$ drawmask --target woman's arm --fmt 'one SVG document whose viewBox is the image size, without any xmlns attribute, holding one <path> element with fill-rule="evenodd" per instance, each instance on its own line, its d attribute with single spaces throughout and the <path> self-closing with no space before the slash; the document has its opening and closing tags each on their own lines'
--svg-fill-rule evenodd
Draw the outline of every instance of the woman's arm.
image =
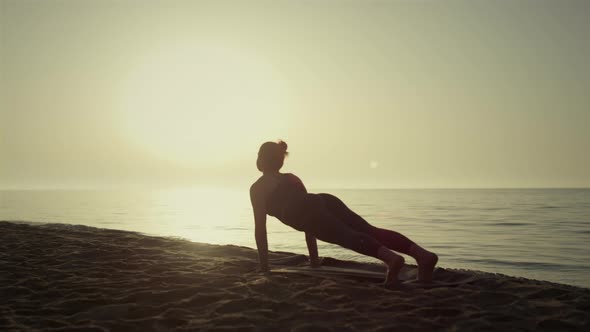
<svg viewBox="0 0 590 332">
<path fill-rule="evenodd" d="M 255 218 L 256 222 L 255 230 L 255 234 L 256 242 L 258 250 L 260 271 L 263 272 L 269 272 L 268 257 L 268 247 L 266 227 L 266 215 L 259 218 Z"/>
<path fill-rule="evenodd" d="M 263 200 L 259 192 L 252 185 L 250 192 L 251 201 L 253 208 L 255 223 L 255 237 L 258 250 L 260 271 L 263 272 L 269 272 L 268 259 L 268 249 L 266 225 L 266 208 Z"/>
<path fill-rule="evenodd" d="M 316 238 L 312 235 L 308 233 L 305 233 L 306 240 L 309 252 L 310 265 L 313 267 L 319 267 L 320 264 L 318 254 L 317 243 Z"/>
</svg>

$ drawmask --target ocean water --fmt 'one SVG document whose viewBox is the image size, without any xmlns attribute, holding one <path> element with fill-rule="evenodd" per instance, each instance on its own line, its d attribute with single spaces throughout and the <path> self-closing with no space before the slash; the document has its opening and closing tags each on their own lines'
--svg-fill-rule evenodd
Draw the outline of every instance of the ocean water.
<svg viewBox="0 0 590 332">
<path fill-rule="evenodd" d="M 440 255 L 439 265 L 443 267 L 472 269 L 569 284 L 590 288 L 590 189 L 401 189 L 397 190 L 309 190 L 313 192 L 329 192 L 338 196 L 351 208 L 375 226 L 393 229 Z M 179 190 L 128 191 L 0 191 L 0 220 L 11 220 L 76 224 L 98 227 L 137 231 L 149 234 L 180 237 L 199 242 L 242 245 L 255 248 L 252 213 L 247 188 L 236 189 L 222 188 L 196 188 Z M 269 249 L 307 254 L 304 234 L 293 230 L 270 216 L 267 222 Z M 320 256 L 366 261 L 377 261 L 334 245 L 318 242 Z"/>
</svg>

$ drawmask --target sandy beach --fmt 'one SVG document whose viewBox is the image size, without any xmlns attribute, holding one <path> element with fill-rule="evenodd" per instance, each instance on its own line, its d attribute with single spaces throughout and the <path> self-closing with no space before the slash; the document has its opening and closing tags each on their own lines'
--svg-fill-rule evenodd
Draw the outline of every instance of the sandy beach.
<svg viewBox="0 0 590 332">
<path fill-rule="evenodd" d="M 590 331 L 590 289 L 475 271 L 445 269 L 444 259 L 435 274 L 437 280 L 450 281 L 475 276 L 475 281 L 455 286 L 432 288 L 411 287 L 395 289 L 384 288 L 378 281 L 346 276 L 318 276 L 272 273 L 266 276 L 256 272 L 258 254 L 252 248 L 195 243 L 179 239 L 147 236 L 138 233 L 67 225 L 0 222 L 0 331 L 48 330 L 53 331 L 224 331 L 414 331 L 446 330 L 451 331 Z M 307 256 L 283 252 L 271 252 L 272 267 L 303 266 L 307 264 Z M 342 261 L 326 257 L 323 264 L 327 266 L 354 267 L 377 271 L 384 267 L 378 265 Z M 408 265 L 405 273 L 412 273 L 414 266 Z"/>
</svg>

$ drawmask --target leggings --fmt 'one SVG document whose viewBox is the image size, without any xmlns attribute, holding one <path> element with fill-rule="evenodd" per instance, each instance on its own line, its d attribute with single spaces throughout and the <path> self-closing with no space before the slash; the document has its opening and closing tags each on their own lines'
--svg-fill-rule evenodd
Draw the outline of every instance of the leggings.
<svg viewBox="0 0 590 332">
<path fill-rule="evenodd" d="M 308 194 L 304 203 L 299 206 L 301 217 L 298 229 L 310 234 L 323 241 L 339 245 L 365 255 L 377 258 L 378 249 L 382 246 L 401 253 L 408 254 L 413 242 L 402 234 L 394 231 L 375 227 L 351 210 L 339 199 L 334 195 L 324 194 Z"/>
</svg>

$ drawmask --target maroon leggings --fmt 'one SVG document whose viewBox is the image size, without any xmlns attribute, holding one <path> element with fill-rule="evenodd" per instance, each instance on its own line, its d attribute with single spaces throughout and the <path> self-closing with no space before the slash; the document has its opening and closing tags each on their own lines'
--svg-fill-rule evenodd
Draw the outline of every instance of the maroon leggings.
<svg viewBox="0 0 590 332">
<path fill-rule="evenodd" d="M 300 215 L 297 229 L 310 233 L 320 240 L 338 245 L 355 251 L 359 253 L 377 258 L 378 249 L 382 246 L 401 253 L 409 254 L 409 250 L 413 242 L 402 234 L 394 231 L 375 227 L 347 207 L 340 199 L 330 194 L 308 194 L 303 203 L 299 205 Z"/>
</svg>

